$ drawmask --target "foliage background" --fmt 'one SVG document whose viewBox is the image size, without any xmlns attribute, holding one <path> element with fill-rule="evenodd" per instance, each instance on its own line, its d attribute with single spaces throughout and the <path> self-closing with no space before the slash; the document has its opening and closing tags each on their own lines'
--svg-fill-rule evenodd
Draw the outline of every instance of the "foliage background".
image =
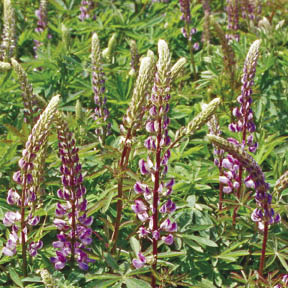
<svg viewBox="0 0 288 288">
<path fill-rule="evenodd" d="M 85 174 L 85 183 L 88 192 L 89 214 L 94 216 L 93 228 L 104 241 L 94 238 L 91 255 L 96 261 L 86 274 L 77 269 L 65 268 L 62 272 L 55 271 L 49 259 L 53 254 L 52 242 L 56 236 L 56 228 L 52 223 L 57 200 L 56 192 L 60 185 L 59 160 L 57 154 L 57 138 L 55 133 L 50 138 L 41 205 L 36 213 L 44 219 L 33 237 L 44 240 L 44 248 L 37 257 L 29 262 L 30 276 L 24 279 L 21 275 L 20 256 L 11 259 L 2 255 L 0 259 L 0 287 L 44 287 L 38 269 L 47 269 L 60 287 L 149 287 L 149 268 L 134 270 L 130 262 L 140 247 L 135 237 L 136 218 L 130 207 L 133 199 L 133 186 L 138 177 L 138 161 L 145 152 L 142 145 L 146 135 L 139 134 L 131 155 L 130 172 L 125 182 L 125 201 L 119 245 L 122 252 L 112 255 L 107 248 L 111 236 L 116 213 L 115 209 L 117 181 L 115 175 L 118 158 L 121 152 L 119 142 L 119 125 L 130 101 L 135 77 L 129 75 L 131 58 L 129 44 L 130 39 L 136 40 L 139 55 L 144 55 L 149 48 L 157 55 L 157 41 L 165 38 L 173 55 L 173 61 L 183 56 L 190 59 L 187 43 L 180 30 L 182 26 L 178 1 L 173 0 L 168 3 L 151 3 L 147 1 L 95 1 L 95 17 L 82 22 L 78 19 L 80 0 L 48 0 L 48 29 L 52 39 L 34 32 L 36 22 L 35 11 L 39 5 L 39 1 L 21 0 L 14 2 L 17 21 L 17 55 L 27 73 L 36 95 L 46 102 L 58 92 L 62 97 L 60 109 L 67 113 L 69 125 L 74 132 L 80 148 L 80 158 Z M 249 218 L 255 204 L 253 199 L 245 199 L 240 203 L 239 218 L 236 227 L 232 226 L 231 213 L 235 204 L 233 197 L 226 197 L 224 212 L 218 213 L 218 170 L 213 164 L 212 148 L 205 138 L 207 127 L 203 128 L 172 151 L 169 174 L 176 180 L 173 198 L 178 207 L 176 216 L 180 229 L 176 243 L 170 250 L 162 248 L 159 275 L 164 287 L 255 287 L 253 271 L 257 270 L 261 246 L 261 234 Z M 191 1 L 192 24 L 198 29 L 194 39 L 200 43 L 200 49 L 194 54 L 198 78 L 194 81 L 191 64 L 187 64 L 184 72 L 173 87 L 171 105 L 171 137 L 179 127 L 188 123 L 201 109 L 201 104 L 220 96 L 223 102 L 217 113 L 224 138 L 232 135 L 226 127 L 230 121 L 230 109 L 236 102 L 236 97 L 240 94 L 242 67 L 250 44 L 257 39 L 262 39 L 261 51 L 256 72 L 253 107 L 256 119 L 258 148 L 255 158 L 264 170 L 267 181 L 273 186 L 276 180 L 287 168 L 287 137 L 288 133 L 287 116 L 288 107 L 287 96 L 288 56 L 287 1 L 263 1 L 262 17 L 267 16 L 268 25 L 257 25 L 241 20 L 240 43 L 232 43 L 237 61 L 237 88 L 232 91 L 223 67 L 223 52 L 216 34 L 212 33 L 210 47 L 201 42 L 203 27 L 203 10 L 200 1 Z M 20 86 L 14 71 L 0 73 L 0 220 L 10 208 L 6 202 L 7 190 L 13 186 L 12 177 L 30 129 L 23 121 L 23 105 Z M 91 115 L 94 106 L 91 85 L 90 47 L 92 32 L 97 32 L 104 49 L 113 32 L 117 34 L 117 43 L 111 59 L 104 63 L 104 68 L 112 133 L 107 139 L 104 149 L 100 147 L 94 131 L 96 127 Z M 266 262 L 266 274 L 276 272 L 280 275 L 288 271 L 287 213 L 288 189 L 280 195 L 273 195 L 273 207 L 282 214 L 282 224 L 271 227 Z M 211 2 L 211 13 L 225 31 L 227 21 L 224 0 Z M 34 59 L 33 44 L 35 38 L 45 43 L 38 51 L 38 58 Z M 7 231 L 1 220 L 0 229 L 0 249 L 5 243 Z M 75 106 L 78 99 L 82 106 L 81 117 L 75 117 Z"/>
</svg>

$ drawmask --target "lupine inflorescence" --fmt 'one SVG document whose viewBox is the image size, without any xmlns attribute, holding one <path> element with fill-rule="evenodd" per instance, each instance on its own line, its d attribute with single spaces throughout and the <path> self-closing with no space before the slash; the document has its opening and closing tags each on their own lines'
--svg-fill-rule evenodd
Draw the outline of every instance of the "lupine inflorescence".
<svg viewBox="0 0 288 288">
<path fill-rule="evenodd" d="M 60 168 L 62 184 L 62 188 L 57 191 L 57 195 L 62 200 L 56 206 L 56 216 L 54 223 L 60 232 L 57 236 L 58 241 L 53 242 L 53 247 L 58 250 L 56 252 L 56 257 L 52 257 L 51 261 L 54 265 L 56 269 L 63 269 L 67 262 L 67 258 L 72 262 L 76 260 L 80 269 L 87 270 L 88 268 L 88 263 L 94 261 L 88 257 L 87 251 L 89 250 L 88 246 L 92 243 L 92 230 L 90 227 L 93 221 L 92 216 L 87 216 L 86 212 L 87 208 L 87 200 L 85 199 L 86 189 L 83 183 L 83 176 L 81 170 L 81 165 L 79 162 L 78 149 L 72 134 L 68 129 L 67 124 L 64 120 L 59 112 L 57 115 L 57 125 L 59 154 L 62 163 Z"/>
<path fill-rule="evenodd" d="M 109 111 L 107 107 L 107 98 L 105 95 L 105 81 L 104 76 L 101 59 L 101 55 L 100 44 L 98 36 L 95 32 L 92 37 L 92 50 L 91 54 L 92 62 L 92 84 L 94 95 L 94 101 L 96 106 L 94 112 L 94 118 L 102 127 L 97 128 L 95 132 L 99 137 L 100 140 L 105 136 L 109 134 L 111 125 L 110 123 L 105 123 L 109 115 Z"/>
<path fill-rule="evenodd" d="M 269 184 L 265 181 L 265 177 L 261 169 L 252 156 L 247 153 L 239 143 L 228 141 L 218 136 L 212 135 L 208 135 L 208 139 L 215 145 L 229 153 L 230 156 L 233 157 L 234 162 L 227 162 L 227 166 L 231 169 L 232 167 L 237 165 L 239 168 L 240 165 L 246 169 L 249 176 L 245 179 L 246 185 L 250 188 L 255 190 L 255 197 L 257 208 L 254 209 L 251 215 L 252 221 L 256 222 L 260 230 L 264 230 L 264 239 L 262 245 L 262 250 L 259 269 L 259 274 L 262 275 L 264 264 L 267 236 L 268 238 L 268 226 L 276 223 L 280 222 L 280 215 L 275 213 L 273 208 L 271 207 L 272 201 L 272 197 L 269 193 Z M 224 168 L 224 162 L 223 165 Z"/>
<path fill-rule="evenodd" d="M 242 12 L 242 16 L 243 18 L 247 18 L 253 21 L 257 20 L 258 17 L 257 16 L 261 14 L 262 7 L 261 0 L 242 0 L 241 5 Z"/>
<path fill-rule="evenodd" d="M 12 66 L 14 69 L 20 81 L 22 92 L 23 101 L 24 107 L 24 117 L 25 115 L 24 121 L 29 123 L 31 125 L 33 124 L 36 118 L 37 114 L 36 114 L 39 110 L 39 104 L 36 97 L 33 93 L 33 89 L 31 85 L 28 81 L 28 79 L 27 75 L 25 71 L 22 67 L 16 60 L 12 58 L 11 61 Z"/>
<path fill-rule="evenodd" d="M 90 18 L 91 17 L 91 13 L 94 7 L 94 2 L 89 0 L 83 0 L 81 1 L 80 12 L 79 18 L 82 22 L 83 21 Z"/>
<path fill-rule="evenodd" d="M 47 27 L 47 3 L 48 5 L 47 0 L 41 0 L 40 3 L 39 10 L 38 8 L 35 12 L 35 15 L 37 19 L 37 27 L 35 28 L 35 32 L 41 34 L 44 32 Z M 34 48 L 35 58 L 37 58 L 38 57 L 37 52 L 38 48 L 44 43 L 42 41 L 35 39 L 34 40 L 34 45 L 33 50 Z M 48 38 L 52 37 L 50 36 L 52 35 L 48 35 Z"/>
<path fill-rule="evenodd" d="M 209 0 L 202 0 L 202 4 L 204 12 L 204 21 L 203 28 L 202 41 L 207 44 L 208 43 L 210 42 L 210 12 L 211 12 Z"/>
<path fill-rule="evenodd" d="M 225 1 L 227 2 L 226 10 L 228 19 L 228 23 L 227 27 L 229 32 L 226 35 L 226 36 L 228 40 L 232 40 L 239 41 L 239 35 L 238 31 L 239 27 L 239 11 L 240 5 L 239 0 L 229 0 Z"/>
<path fill-rule="evenodd" d="M 257 142 L 255 142 L 252 134 L 256 129 L 253 119 L 253 112 L 251 108 L 252 100 L 252 88 L 254 81 L 258 56 L 259 54 L 260 40 L 256 40 L 251 46 L 248 53 L 244 64 L 242 82 L 241 95 L 237 99 L 239 106 L 234 108 L 232 113 L 236 120 L 233 123 L 229 124 L 229 129 L 233 132 L 241 133 L 241 141 L 240 142 L 233 138 L 229 138 L 229 141 L 246 148 L 251 152 L 255 152 L 257 148 Z M 238 198 L 240 197 L 240 191 L 242 183 L 242 167 L 238 160 L 231 155 L 228 155 L 222 162 L 222 166 L 225 170 L 223 176 L 220 176 L 220 182 L 224 184 L 223 191 L 225 193 L 235 192 Z M 251 180 L 251 176 L 249 174 L 244 181 L 247 188 L 254 188 L 255 183 Z"/>
<path fill-rule="evenodd" d="M 130 45 L 130 49 L 131 59 L 130 63 L 131 69 L 129 73 L 129 75 L 131 75 L 132 76 L 137 74 L 139 67 L 139 56 L 137 48 L 137 45 L 135 40 L 131 40 Z"/>
<path fill-rule="evenodd" d="M 192 36 L 198 31 L 194 27 L 190 29 L 191 20 L 190 5 L 190 0 L 179 0 L 180 8 L 182 14 L 181 16 L 181 20 L 183 20 L 185 24 L 185 26 L 181 28 L 181 31 L 184 37 L 188 39 L 190 41 L 192 41 Z M 199 48 L 199 43 L 197 42 L 196 41 L 193 45 L 193 49 L 196 50 L 200 49 Z"/>
<path fill-rule="evenodd" d="M 0 49 L 1 53 L 0 57 L 2 61 L 9 62 L 11 57 L 15 56 L 16 45 L 15 26 L 15 16 L 14 9 L 11 4 L 11 0 L 5 0 L 3 1 L 4 7 L 3 11 L 4 9 L 3 24 L 4 24 L 2 36 L 2 41 Z"/>
<path fill-rule="evenodd" d="M 7 202 L 10 205 L 14 205 L 20 209 L 20 211 L 8 211 L 5 215 L 3 221 L 5 226 L 11 227 L 11 231 L 6 245 L 2 250 L 5 255 L 12 256 L 16 253 L 16 248 L 18 243 L 22 243 L 22 249 L 23 265 L 26 266 L 26 243 L 28 239 L 28 227 L 37 225 L 40 220 L 40 216 L 34 216 L 34 204 L 37 198 L 34 182 L 38 180 L 33 177 L 34 163 L 35 159 L 41 148 L 46 143 L 50 128 L 59 100 L 59 96 L 54 96 L 34 126 L 30 135 L 29 136 L 21 157 L 18 163 L 20 169 L 14 173 L 13 178 L 18 187 L 14 189 L 13 188 L 8 191 Z M 31 256 L 35 256 L 38 249 L 42 248 L 43 244 L 41 240 L 36 242 L 30 242 L 29 247 L 29 252 Z M 24 267 L 24 271 L 27 271 L 27 267 Z M 19 194 L 19 189 L 23 191 Z M 26 209 L 30 212 L 25 213 Z"/>
<path fill-rule="evenodd" d="M 158 45 L 158 51 L 159 57 L 151 96 L 149 100 L 150 104 L 148 118 L 146 124 L 146 131 L 151 135 L 145 140 L 144 145 L 148 151 L 147 159 L 141 159 L 139 162 L 139 168 L 142 175 L 145 176 L 146 180 L 137 182 L 134 186 L 134 190 L 137 195 L 137 198 L 132 206 L 133 210 L 142 224 L 138 232 L 140 238 L 146 238 L 153 242 L 153 254 L 152 267 L 156 270 L 157 258 L 157 246 L 158 240 L 162 239 L 167 245 L 171 245 L 174 240 L 173 232 L 177 232 L 177 223 L 170 218 L 170 214 L 176 210 L 176 205 L 169 197 L 173 190 L 174 179 L 164 180 L 168 170 L 168 162 L 171 153 L 169 149 L 164 149 L 172 142 L 168 133 L 168 126 L 170 121 L 168 116 L 170 95 L 171 75 L 171 58 L 167 43 L 163 40 L 159 40 Z M 141 268 L 146 262 L 146 257 L 140 252 L 137 259 L 133 259 L 133 264 L 135 268 Z M 152 276 L 152 288 L 155 284 L 155 280 Z M 150 183 L 148 176 L 150 176 L 152 181 L 152 187 Z"/>
</svg>

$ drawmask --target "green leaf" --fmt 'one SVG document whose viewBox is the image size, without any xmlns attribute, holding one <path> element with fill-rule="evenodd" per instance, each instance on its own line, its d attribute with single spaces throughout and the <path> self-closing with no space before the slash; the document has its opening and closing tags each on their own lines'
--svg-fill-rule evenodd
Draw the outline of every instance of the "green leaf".
<svg viewBox="0 0 288 288">
<path fill-rule="evenodd" d="M 201 245 L 212 247 L 218 247 L 217 243 L 216 243 L 213 241 L 209 239 L 203 237 L 192 235 L 183 234 L 182 237 L 188 239 L 194 240 L 196 242 Z"/>
<path fill-rule="evenodd" d="M 12 280 L 16 285 L 20 287 L 24 287 L 20 277 L 19 276 L 13 268 L 9 268 L 9 273 Z"/>
<path fill-rule="evenodd" d="M 136 238 L 132 236 L 131 238 L 130 236 L 130 243 L 131 247 L 135 254 L 137 256 L 140 251 L 141 251 L 141 247 L 140 243 Z"/>
<path fill-rule="evenodd" d="M 159 258 L 164 258 L 175 257 L 184 256 L 186 255 L 186 251 L 173 251 L 175 252 L 171 251 L 173 252 L 168 252 L 158 253 L 158 258 L 161 259 Z"/>
<path fill-rule="evenodd" d="M 129 278 L 125 280 L 127 281 L 126 282 L 127 288 L 151 288 L 151 285 L 148 283 L 142 280 L 134 278 Z"/>
<path fill-rule="evenodd" d="M 109 274 L 89 274 L 85 275 L 85 277 L 87 280 L 92 280 L 97 279 L 102 280 L 111 279 L 115 279 L 119 280 L 123 277 L 121 275 Z"/>
</svg>

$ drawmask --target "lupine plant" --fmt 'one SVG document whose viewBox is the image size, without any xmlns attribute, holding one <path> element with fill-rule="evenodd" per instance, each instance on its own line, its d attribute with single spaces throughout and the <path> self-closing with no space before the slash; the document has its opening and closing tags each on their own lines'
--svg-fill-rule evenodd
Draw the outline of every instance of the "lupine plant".
<svg viewBox="0 0 288 288">
<path fill-rule="evenodd" d="M 214 0 L 188 1 L 183 0 L 141 1 L 80 1 L 57 0 L 21 1 L 3 0 L 3 19 L 0 26 L 2 33 L 0 51 L 0 168 L 0 287 L 53 288 L 85 287 L 120 288 L 222 287 L 281 288 L 288 287 L 287 203 L 288 199 L 287 144 L 288 127 L 287 120 L 288 30 L 286 26 L 288 6 L 287 1 Z"/>
</svg>

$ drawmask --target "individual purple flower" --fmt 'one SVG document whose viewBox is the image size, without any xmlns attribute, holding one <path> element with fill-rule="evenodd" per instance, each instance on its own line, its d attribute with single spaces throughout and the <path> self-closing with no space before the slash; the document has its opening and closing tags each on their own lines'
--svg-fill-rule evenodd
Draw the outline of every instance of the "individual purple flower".
<svg viewBox="0 0 288 288">
<path fill-rule="evenodd" d="M 142 268 L 146 263 L 146 259 L 144 255 L 140 252 L 138 253 L 138 257 L 137 259 L 133 259 L 132 262 L 133 266 L 137 269 Z"/>
<path fill-rule="evenodd" d="M 40 239 L 38 242 L 34 242 L 34 241 L 29 244 L 29 250 L 28 250 L 30 255 L 33 257 L 35 257 L 37 255 L 39 248 L 40 250 L 43 246 L 43 243 Z"/>
<path fill-rule="evenodd" d="M 161 212 L 159 213 L 173 213 L 176 209 L 176 205 L 171 199 L 167 199 L 169 200 L 164 204 L 162 206 L 159 211 Z"/>
<path fill-rule="evenodd" d="M 55 213 L 57 218 L 54 220 L 54 224 L 60 232 L 57 237 L 59 240 L 53 243 L 53 247 L 58 250 L 56 252 L 56 257 L 52 257 L 51 260 L 57 270 L 63 269 L 68 261 L 67 258 L 72 261 L 76 260 L 80 269 L 84 270 L 88 270 L 88 263 L 93 261 L 88 256 L 86 251 L 90 251 L 88 246 L 92 244 L 92 229 L 90 227 L 93 222 L 92 216 L 87 216 L 86 212 L 87 208 L 87 201 L 85 198 L 86 190 L 83 184 L 83 178 L 81 168 L 81 164 L 79 163 L 78 148 L 71 132 L 69 132 L 67 125 L 62 118 L 58 114 L 57 125 L 59 146 L 59 153 L 62 163 L 60 167 L 61 177 L 63 188 L 58 190 L 57 193 L 62 202 L 57 203 Z"/>
<path fill-rule="evenodd" d="M 163 236 L 162 239 L 167 245 L 172 245 L 174 241 L 174 238 L 172 234 L 167 235 L 169 236 Z"/>
</svg>

